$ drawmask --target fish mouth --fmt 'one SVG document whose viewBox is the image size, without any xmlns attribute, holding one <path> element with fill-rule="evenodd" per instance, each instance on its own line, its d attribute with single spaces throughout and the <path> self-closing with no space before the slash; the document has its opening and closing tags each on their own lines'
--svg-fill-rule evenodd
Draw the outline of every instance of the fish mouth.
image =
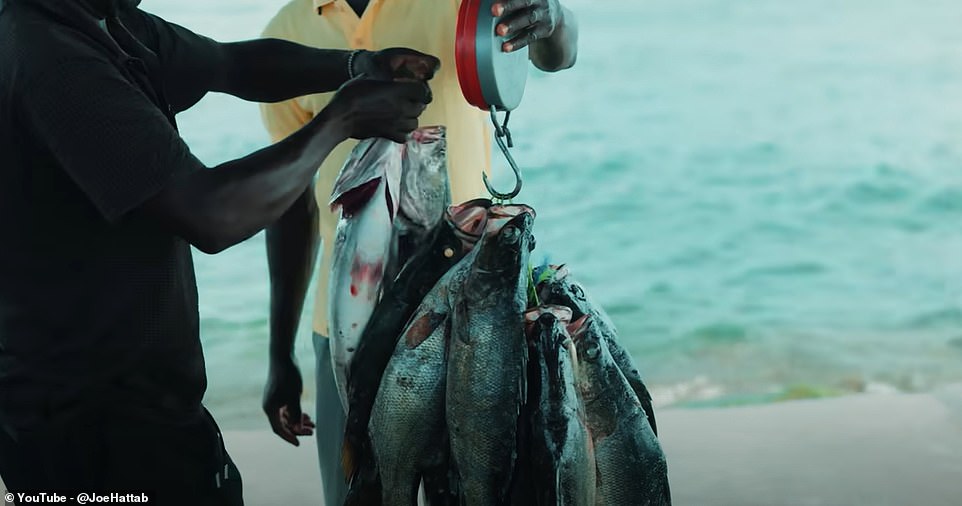
<svg viewBox="0 0 962 506">
<path fill-rule="evenodd" d="M 566 325 L 566 329 L 573 342 L 579 340 L 584 334 L 586 332 L 589 315 L 585 314 Z M 572 309 L 565 307 L 570 311 Z"/>
<path fill-rule="evenodd" d="M 481 238 L 486 228 L 488 215 L 488 209 L 492 206 L 492 201 L 488 199 L 476 199 L 457 205 L 449 206 L 446 212 L 446 220 L 455 228 L 455 233 L 460 240 L 465 251 L 469 251 Z"/>
<path fill-rule="evenodd" d="M 571 309 L 565 306 L 545 304 L 527 310 L 524 314 L 524 322 L 526 334 L 531 336 L 534 330 L 537 325 L 551 325 L 555 319 L 559 321 L 564 325 L 569 325 L 572 317 L 572 313 Z M 550 322 L 541 320 L 546 316 L 550 316 Z"/>
<path fill-rule="evenodd" d="M 555 387 L 562 385 L 564 378 L 564 362 L 566 358 L 570 358 L 572 349 L 565 343 L 572 343 L 567 333 L 563 330 L 570 319 L 570 310 L 562 306 L 555 306 L 545 309 L 535 321 L 533 331 L 535 339 L 535 346 L 540 350 L 540 356 L 548 376 Z M 576 360 L 572 364 L 577 364 Z"/>
<path fill-rule="evenodd" d="M 445 137 L 446 129 L 443 125 L 435 125 L 418 128 L 409 134 L 409 140 L 420 144 L 429 144 L 440 141 Z"/>
<path fill-rule="evenodd" d="M 536 212 L 530 206 L 524 205 L 493 205 L 488 209 L 487 218 L 487 223 L 484 232 L 489 235 L 497 234 L 501 230 L 511 221 L 519 216 L 526 214 L 530 215 L 532 218 L 536 217 Z"/>
<path fill-rule="evenodd" d="M 489 275 L 500 275 L 499 283 L 511 283 L 515 280 L 527 276 L 527 268 L 528 254 L 533 243 L 533 238 L 531 233 L 534 217 L 529 213 L 524 212 L 511 219 L 499 230 L 495 232 L 486 232 L 477 247 L 479 251 L 472 268 L 474 272 L 485 273 Z"/>
</svg>

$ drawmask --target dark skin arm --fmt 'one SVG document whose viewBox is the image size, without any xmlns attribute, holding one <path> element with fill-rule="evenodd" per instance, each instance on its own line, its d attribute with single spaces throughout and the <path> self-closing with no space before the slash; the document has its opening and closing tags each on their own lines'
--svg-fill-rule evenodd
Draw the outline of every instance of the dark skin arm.
<svg viewBox="0 0 962 506">
<path fill-rule="evenodd" d="M 503 46 L 503 51 L 510 52 L 529 47 L 529 58 L 536 67 L 547 72 L 554 72 L 570 68 L 575 64 L 577 57 L 578 28 L 574 14 L 556 0 L 506 0 L 492 5 L 492 14 L 500 18 L 496 30 L 496 34 L 509 39 Z"/>
<path fill-rule="evenodd" d="M 350 51 L 317 49 L 278 39 L 259 39 L 240 42 L 219 44 L 222 55 L 218 60 L 223 67 L 211 73 L 211 81 L 207 89 L 228 94 L 250 101 L 270 103 L 310 94 L 334 91 L 349 79 L 347 63 Z"/>
<path fill-rule="evenodd" d="M 279 39 L 259 39 L 230 43 L 216 43 L 203 47 L 202 64 L 188 68 L 170 68 L 168 79 L 182 81 L 187 75 L 191 82 L 191 86 L 169 86 L 172 95 L 168 97 L 175 111 L 185 110 L 197 102 L 209 91 L 220 92 L 253 102 L 272 103 L 307 95 L 334 91 L 349 80 L 348 62 L 351 51 L 314 48 Z M 351 62 L 354 76 L 363 74 L 370 78 L 391 79 L 395 73 L 426 81 L 432 78 L 439 65 L 437 58 L 404 48 L 392 48 L 381 51 L 359 51 Z"/>
<path fill-rule="evenodd" d="M 300 446 L 296 436 L 312 436 L 314 426 L 310 418 L 300 411 L 300 397 L 303 386 L 301 375 L 294 356 L 294 344 L 307 291 L 313 272 L 319 244 L 318 225 L 318 213 L 313 184 L 275 224 L 268 228 L 266 233 L 267 253 L 271 287 L 270 298 L 270 319 L 269 372 L 264 394 L 264 408 L 274 430 L 281 438 L 295 446 Z"/>
<path fill-rule="evenodd" d="M 247 239 L 277 220 L 309 186 L 319 165 L 338 144 L 350 137 L 384 137 L 401 140 L 417 126 L 417 118 L 431 98 L 424 83 L 397 83 L 368 80 L 350 83 L 338 93 L 327 108 L 306 126 L 284 140 L 241 159 L 230 161 L 208 170 L 192 171 L 174 179 L 166 187 L 143 206 L 144 211 L 206 253 L 216 253 Z"/>
</svg>

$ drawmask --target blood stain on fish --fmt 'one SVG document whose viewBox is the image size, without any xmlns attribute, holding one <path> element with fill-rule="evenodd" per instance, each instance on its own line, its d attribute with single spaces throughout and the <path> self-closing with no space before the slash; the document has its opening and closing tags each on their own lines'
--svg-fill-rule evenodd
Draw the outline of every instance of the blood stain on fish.
<svg viewBox="0 0 962 506">
<path fill-rule="evenodd" d="M 411 323 L 410 327 L 406 333 L 406 342 L 409 348 L 416 348 L 429 337 L 443 320 L 444 315 L 433 313 L 426 313 L 415 321 Z"/>
</svg>

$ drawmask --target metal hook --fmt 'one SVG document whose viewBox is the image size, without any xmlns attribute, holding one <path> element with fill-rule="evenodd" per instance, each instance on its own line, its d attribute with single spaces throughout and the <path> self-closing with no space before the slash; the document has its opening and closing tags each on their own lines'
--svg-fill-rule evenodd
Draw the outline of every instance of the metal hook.
<svg viewBox="0 0 962 506">
<path fill-rule="evenodd" d="M 506 118 L 504 126 L 498 124 L 496 112 L 496 108 L 491 106 L 490 111 L 491 119 L 495 129 L 495 140 L 498 146 L 506 158 L 515 176 L 515 187 L 510 193 L 502 193 L 495 190 L 490 184 L 486 173 L 483 174 L 483 180 L 487 190 L 495 199 L 508 200 L 512 199 L 520 193 L 523 182 L 522 176 L 519 168 L 509 151 L 509 147 L 502 138 L 507 137 L 510 144 L 510 135 L 506 127 L 508 115 Z"/>
</svg>

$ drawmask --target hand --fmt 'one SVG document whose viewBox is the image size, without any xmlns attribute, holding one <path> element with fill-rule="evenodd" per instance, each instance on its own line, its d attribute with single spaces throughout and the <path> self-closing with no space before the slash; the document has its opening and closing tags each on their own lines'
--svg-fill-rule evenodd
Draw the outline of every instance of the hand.
<svg viewBox="0 0 962 506">
<path fill-rule="evenodd" d="M 562 21 L 563 13 L 559 0 L 502 0 L 492 5 L 492 14 L 500 19 L 495 28 L 496 35 L 509 39 L 502 45 L 503 52 L 513 52 L 521 49 L 538 40 L 550 38 Z"/>
<path fill-rule="evenodd" d="M 372 79 L 386 80 L 405 79 L 424 81 L 430 80 L 440 68 L 440 59 L 411 49 L 395 47 L 378 51 L 363 51 L 357 54 L 353 63 L 355 75 L 359 76 L 364 75 Z"/>
<path fill-rule="evenodd" d="M 298 436 L 311 436 L 315 427 L 309 416 L 301 412 L 300 399 L 302 391 L 302 381 L 300 372 L 296 364 L 291 360 L 283 362 L 271 364 L 263 398 L 262 406 L 274 433 L 294 446 L 299 446 Z"/>
<path fill-rule="evenodd" d="M 347 135 L 352 138 L 361 139 L 372 137 L 383 137 L 399 143 L 404 143 L 408 135 L 418 127 L 418 118 L 432 99 L 430 88 L 423 81 L 380 81 L 358 77 L 344 84 L 336 93 L 328 107 L 328 111 L 344 123 Z"/>
</svg>

